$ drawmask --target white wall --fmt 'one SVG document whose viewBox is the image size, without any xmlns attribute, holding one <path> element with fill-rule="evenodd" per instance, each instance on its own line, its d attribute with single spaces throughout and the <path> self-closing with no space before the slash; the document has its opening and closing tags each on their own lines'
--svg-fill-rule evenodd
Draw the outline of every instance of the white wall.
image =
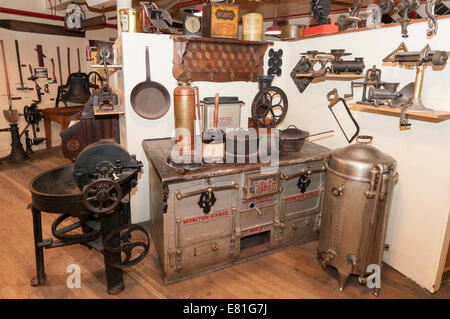
<svg viewBox="0 0 450 319">
<path fill-rule="evenodd" d="M 38 67 L 37 56 L 35 49 L 37 44 L 43 45 L 43 51 L 46 56 L 44 62 L 50 77 L 52 76 L 52 68 L 50 58 L 54 59 L 57 84 L 49 84 L 50 93 L 46 93 L 42 89 L 42 102 L 38 107 L 42 109 L 55 106 L 55 101 L 50 99 L 56 98 L 58 85 L 60 85 L 59 78 L 56 46 L 60 47 L 61 58 L 62 62 L 62 75 L 64 83 L 67 79 L 68 74 L 67 61 L 67 47 L 71 47 L 71 71 L 75 73 L 78 69 L 77 53 L 76 48 L 80 49 L 81 70 L 85 72 L 89 70 L 85 57 L 85 47 L 90 43 L 84 38 L 77 38 L 9 31 L 10 30 L 0 29 L 0 38 L 4 43 L 7 62 L 7 67 L 12 97 L 21 97 L 21 100 L 15 100 L 12 102 L 13 108 L 22 113 L 25 105 L 30 105 L 33 100 L 37 100 L 37 95 L 34 82 L 29 80 L 30 74 L 27 64 L 31 64 L 32 68 Z M 0 109 L 8 109 L 9 105 L 6 90 L 3 62 L 1 62 L 0 73 Z M 26 64 L 27 68 L 22 68 L 22 74 L 24 82 L 24 86 L 33 88 L 33 90 L 24 91 L 16 90 L 19 86 L 20 81 L 16 56 L 15 43 L 16 38 L 18 40 L 20 52 L 21 64 Z M 4 156 L 9 154 L 11 141 L 9 133 L 3 132 L 0 136 L 0 156 Z M 52 121 L 52 146 L 61 145 L 61 139 L 59 135 L 60 129 L 60 125 Z M 39 123 L 40 131 L 37 137 L 45 137 L 44 130 L 44 120 Z M 21 115 L 18 122 L 20 131 L 27 125 L 24 119 Z M 8 127 L 9 124 L 3 116 L 0 116 L 0 127 Z M 49 82 L 45 79 L 37 79 L 38 83 L 43 89 L 45 84 Z M 44 142 L 38 146 L 34 146 L 32 150 L 38 150 L 46 147 L 46 143 Z M 31 126 L 30 128 L 30 137 L 32 138 Z M 24 140 L 22 137 L 22 142 L 25 147 Z"/>
<path fill-rule="evenodd" d="M 394 192 L 386 242 L 390 244 L 390 249 L 385 254 L 384 260 L 393 267 L 414 280 L 421 286 L 434 292 L 438 287 L 434 287 L 438 269 L 441 251 L 446 249 L 443 245 L 445 232 L 449 218 L 450 200 L 450 141 L 450 121 L 433 123 L 411 120 L 412 126 L 409 131 L 400 131 L 398 127 L 399 118 L 352 111 L 361 128 L 361 134 L 374 135 L 374 146 L 396 158 L 400 177 Z M 289 75 L 300 57 L 299 53 L 309 50 L 326 50 L 344 48 L 353 53 L 352 57 L 364 57 L 366 68 L 375 64 L 382 69 L 382 81 L 401 82 L 400 87 L 414 81 L 415 71 L 381 64 L 381 60 L 404 40 L 409 50 L 421 50 L 428 42 L 432 49 L 449 50 L 448 37 L 450 30 L 450 19 L 439 20 L 439 31 L 437 36 L 432 39 L 426 40 L 427 23 L 419 23 L 408 26 L 410 37 L 406 40 L 401 38 L 399 26 L 395 27 L 316 38 L 293 42 L 277 42 L 276 46 L 284 49 L 283 64 L 282 87 L 286 92 L 290 103 L 288 119 L 283 126 L 293 122 L 303 129 L 313 132 L 334 129 L 336 133 L 334 137 L 317 142 L 332 149 L 348 145 L 346 141 L 327 106 L 326 93 L 336 87 L 341 96 L 350 92 L 350 81 L 329 81 L 310 84 L 303 93 L 299 93 Z M 448 92 L 450 77 L 450 66 L 435 72 L 429 66 L 425 72 L 422 96 L 425 105 L 436 110 L 450 111 Z M 361 88 L 354 96 L 361 99 Z"/>
<path fill-rule="evenodd" d="M 81 71 L 89 72 L 90 68 L 85 56 L 85 48 L 89 43 L 88 39 L 108 41 L 117 36 L 117 29 L 102 28 L 86 32 L 86 38 L 60 36 L 12 31 L 0 28 L 0 38 L 4 43 L 12 97 L 21 97 L 22 99 L 13 101 L 13 108 L 22 113 L 24 105 L 30 105 L 37 97 L 33 82 L 26 79 L 30 76 L 28 68 L 22 68 L 23 79 L 26 87 L 32 87 L 33 91 L 20 91 L 15 89 L 20 85 L 14 40 L 18 40 L 20 50 L 21 64 L 31 64 L 33 68 L 37 67 L 37 55 L 34 50 L 37 44 L 41 44 L 46 57 L 44 61 L 50 77 L 52 72 L 50 59 L 53 58 L 55 63 L 55 72 L 58 84 L 49 84 L 50 93 L 42 95 L 42 102 L 38 107 L 42 109 L 55 106 L 55 101 L 50 99 L 56 98 L 57 88 L 60 83 L 57 59 L 56 46 L 60 46 L 63 82 L 67 80 L 68 73 L 67 62 L 67 47 L 71 47 L 71 71 L 75 73 L 78 69 L 77 54 L 76 48 L 80 48 Z M 45 1 L 29 0 L 0 1 L 0 7 L 4 7 L 19 10 L 31 11 L 39 13 L 51 14 L 50 10 L 44 8 Z M 62 21 L 20 16 L 21 15 L 0 13 L 0 19 L 9 19 L 64 26 Z M 6 91 L 4 71 L 2 62 L 0 62 L 0 110 L 8 109 L 8 101 Z M 0 132 L 0 157 L 8 155 L 10 151 L 10 134 L 6 132 Z M 52 146 L 56 146 L 61 144 L 59 124 L 52 122 Z M 0 128 L 7 128 L 9 123 L 0 115 Z M 39 126 L 41 130 L 37 137 L 45 137 L 44 130 L 44 122 L 42 121 Z M 27 125 L 21 116 L 18 123 L 20 131 Z M 33 150 L 45 149 L 47 143 L 43 143 L 33 147 Z M 88 18 L 99 14 L 85 9 Z M 38 83 L 43 88 L 47 81 L 39 78 Z M 57 11 L 58 16 L 64 15 L 64 11 Z M 32 137 L 31 126 L 30 128 L 30 137 Z M 112 24 L 117 22 L 113 19 Z M 22 142 L 25 146 L 23 137 Z"/>
<path fill-rule="evenodd" d="M 361 133 L 375 136 L 373 145 L 397 159 L 400 178 L 394 193 L 387 237 L 390 249 L 385 255 L 386 262 L 430 291 L 436 291 L 435 283 L 441 251 L 445 251 L 443 245 L 445 231 L 449 217 L 450 199 L 450 144 L 449 140 L 450 120 L 437 124 L 411 120 L 412 128 L 408 131 L 399 131 L 398 118 L 359 112 L 353 112 L 361 127 Z M 332 129 L 336 130 L 334 137 L 316 141 L 332 149 L 348 145 L 327 107 L 326 93 L 336 87 L 341 95 L 350 91 L 350 83 L 345 81 L 329 81 L 310 84 L 303 94 L 299 93 L 289 75 L 299 58 L 301 52 L 314 49 L 327 51 L 334 48 L 345 48 L 356 56 L 364 56 L 366 67 L 370 67 L 374 64 L 381 66 L 381 60 L 398 46 L 402 40 L 399 27 L 352 33 L 292 42 L 275 42 L 274 49 L 284 49 L 282 75 L 273 82 L 285 91 L 289 100 L 289 111 L 283 127 L 294 124 L 313 133 Z M 165 116 L 157 120 L 147 120 L 140 117 L 133 111 L 129 102 L 129 96 L 133 87 L 145 78 L 144 49 L 147 44 L 150 49 L 152 79 L 164 85 L 172 95 L 176 82 L 172 75 L 172 41 L 167 35 L 122 34 L 124 75 L 125 116 L 122 120 L 122 130 L 126 124 L 126 139 L 121 141 L 127 144 L 128 150 L 145 163 L 137 190 L 132 200 L 133 222 L 149 220 L 148 164 L 141 145 L 143 139 L 171 136 L 174 127 L 173 104 Z M 216 83 L 211 82 L 194 82 L 200 89 L 200 98 L 213 95 L 217 92 L 221 95 L 236 95 L 245 102 L 241 115 L 241 126 L 246 128 L 252 100 L 257 91 L 257 83 L 245 82 Z M 441 71 L 426 70 L 422 101 L 429 107 L 440 110 L 450 110 L 447 93 L 450 71 L 449 66 Z M 450 31 L 450 19 L 439 21 L 438 36 L 430 40 L 425 39 L 426 23 L 417 23 L 409 27 L 410 38 L 405 40 L 409 50 L 421 50 L 428 42 L 433 49 L 448 50 L 448 35 Z M 415 71 L 389 66 L 382 66 L 382 81 L 400 81 L 402 86 L 414 80 Z M 362 91 L 357 91 L 358 98 Z"/>
<path fill-rule="evenodd" d="M 141 145 L 143 139 L 162 137 L 168 137 L 173 135 L 174 127 L 173 98 L 173 91 L 178 84 L 172 75 L 172 62 L 173 42 L 168 35 L 122 33 L 118 40 L 123 42 L 123 69 L 125 105 L 125 118 L 122 118 L 121 131 L 126 124 L 126 137 L 121 138 L 122 143 L 126 144 L 128 150 L 131 154 L 136 154 L 138 159 L 144 162 L 144 168 L 140 178 L 136 193 L 132 201 L 132 210 L 133 222 L 149 220 L 148 171 L 147 160 Z M 145 45 L 149 45 L 151 68 L 151 79 L 160 83 L 166 87 L 171 97 L 171 106 L 168 112 L 162 118 L 155 120 L 146 120 L 135 113 L 131 106 L 129 98 L 132 90 L 135 85 L 145 80 Z M 230 82 L 226 83 L 202 82 L 194 82 L 193 85 L 198 86 L 200 99 L 209 96 L 213 96 L 216 92 L 223 96 L 237 96 L 247 104 L 241 108 L 241 126 L 246 128 L 250 111 L 251 103 L 258 90 L 258 82 Z"/>
</svg>

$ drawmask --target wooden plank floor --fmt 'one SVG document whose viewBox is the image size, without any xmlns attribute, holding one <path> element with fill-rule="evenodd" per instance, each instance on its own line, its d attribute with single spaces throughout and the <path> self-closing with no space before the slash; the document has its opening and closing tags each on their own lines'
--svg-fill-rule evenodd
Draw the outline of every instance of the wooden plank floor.
<svg viewBox="0 0 450 319">
<path fill-rule="evenodd" d="M 27 185 L 33 177 L 46 170 L 69 163 L 61 154 L 61 149 L 54 149 L 36 154 L 33 159 L 21 165 L 5 163 L 0 164 L 0 198 L 2 205 L 0 216 L 0 298 L 223 298 L 227 299 L 248 298 L 375 298 L 369 289 L 358 284 L 356 276 L 350 278 L 343 292 L 337 291 L 337 273 L 332 268 L 324 272 L 315 259 L 316 241 L 252 260 L 247 262 L 167 286 L 163 284 L 158 258 L 153 246 L 149 255 L 143 262 L 132 268 L 125 270 L 124 278 L 126 289 L 117 296 L 111 296 L 106 293 L 105 276 L 102 256 L 98 252 L 79 245 L 45 250 L 45 260 L 47 283 L 41 287 L 30 287 L 30 280 L 35 274 L 32 222 L 31 214 L 27 206 L 32 200 Z M 450 285 L 449 281 L 443 283 L 440 290 L 433 295 L 387 265 L 384 266 L 381 295 L 377 298 L 450 298 Z M 81 267 L 81 288 L 69 289 L 66 285 L 67 276 L 65 267 L 74 263 Z M 51 236 L 50 226 L 56 215 L 43 214 L 43 225 L 44 239 Z"/>
</svg>

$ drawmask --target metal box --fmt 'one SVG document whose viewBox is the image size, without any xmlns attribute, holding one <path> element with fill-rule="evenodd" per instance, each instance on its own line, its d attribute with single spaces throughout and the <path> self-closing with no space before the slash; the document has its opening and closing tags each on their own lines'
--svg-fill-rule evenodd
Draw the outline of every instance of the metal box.
<svg viewBox="0 0 450 319">
<path fill-rule="evenodd" d="M 239 5 L 225 4 L 208 4 L 203 8 L 202 13 L 202 37 L 221 38 L 225 38 L 238 39 Z"/>
<path fill-rule="evenodd" d="M 149 162 L 151 210 L 150 208 L 151 234 L 160 259 L 165 284 L 176 282 L 203 273 L 218 269 L 291 246 L 301 244 L 318 239 L 317 229 L 321 210 L 324 181 L 324 159 L 329 150 L 307 141 L 301 153 L 290 154 L 285 158 L 281 155 L 278 168 L 263 167 L 261 163 L 233 164 L 204 164 L 200 170 L 190 170 L 183 174 L 166 162 L 173 144 L 169 139 L 162 140 L 147 140 L 142 143 Z M 213 205 L 206 209 L 198 204 L 208 198 Z M 308 183 L 299 183 L 307 178 Z"/>
<path fill-rule="evenodd" d="M 241 101 L 236 97 L 224 97 L 219 97 L 218 120 L 217 127 L 223 129 L 230 128 L 234 128 L 236 129 L 240 127 L 241 112 L 241 108 L 245 103 Z M 214 97 L 206 97 L 200 103 L 202 115 L 202 130 L 213 129 L 214 119 Z"/>
</svg>

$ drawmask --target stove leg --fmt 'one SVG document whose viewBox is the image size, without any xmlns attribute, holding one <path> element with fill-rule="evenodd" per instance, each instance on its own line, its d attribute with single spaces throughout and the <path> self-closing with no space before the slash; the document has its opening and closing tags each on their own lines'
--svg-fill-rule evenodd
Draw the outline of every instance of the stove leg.
<svg viewBox="0 0 450 319">
<path fill-rule="evenodd" d="M 350 274 L 347 272 L 342 271 L 338 270 L 338 276 L 339 290 L 342 291 L 348 278 Z"/>
<path fill-rule="evenodd" d="M 35 254 L 36 264 L 37 276 L 31 280 L 31 286 L 39 286 L 44 284 L 46 280 L 46 276 L 44 266 L 44 254 L 43 250 L 44 248 L 40 245 L 42 241 L 42 231 L 41 212 L 32 206 L 31 208 L 33 219 L 34 242 L 35 248 Z"/>
<path fill-rule="evenodd" d="M 120 263 L 121 259 L 121 252 L 112 254 L 104 251 L 104 260 L 107 283 L 107 292 L 112 295 L 120 293 L 125 287 L 123 280 L 123 272 L 121 268 L 116 268 L 111 266 L 107 261 L 106 254 L 108 254 L 108 259 L 113 262 Z M 124 210 L 121 206 L 123 205 L 121 203 L 117 212 L 109 215 L 104 216 L 101 220 L 101 228 L 103 244 L 104 246 L 104 239 L 106 238 L 110 231 L 124 223 L 124 215 L 123 217 Z M 120 237 L 119 233 L 113 237 L 111 244 L 115 246 L 120 246 Z"/>
</svg>

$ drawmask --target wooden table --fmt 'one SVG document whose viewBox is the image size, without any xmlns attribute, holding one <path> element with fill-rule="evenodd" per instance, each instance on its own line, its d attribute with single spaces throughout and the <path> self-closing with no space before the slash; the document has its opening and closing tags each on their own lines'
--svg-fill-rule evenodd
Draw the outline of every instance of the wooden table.
<svg viewBox="0 0 450 319">
<path fill-rule="evenodd" d="M 43 110 L 45 115 L 44 118 L 45 133 L 47 149 L 51 149 L 51 121 L 59 123 L 61 127 L 61 131 L 65 130 L 69 125 L 69 118 L 79 112 L 83 110 L 84 106 L 74 106 L 76 107 L 52 108 L 47 108 Z"/>
</svg>

